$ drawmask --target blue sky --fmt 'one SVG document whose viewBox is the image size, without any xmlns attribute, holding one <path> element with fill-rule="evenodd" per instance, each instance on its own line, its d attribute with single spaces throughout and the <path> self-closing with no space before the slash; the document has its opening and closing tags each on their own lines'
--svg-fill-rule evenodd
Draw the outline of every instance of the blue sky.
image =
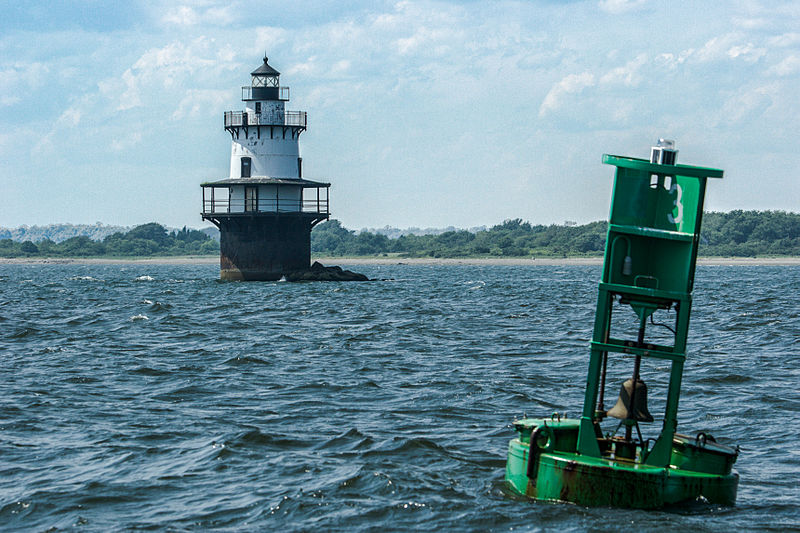
<svg viewBox="0 0 800 533">
<path fill-rule="evenodd" d="M 709 210 L 756 209 L 799 210 L 800 2 L 658 2 L 649 0 L 456 2 L 452 1 L 229 1 L 149 2 L 0 2 L 0 186 L 4 198 L 0 227 L 61 222 L 129 225 L 156 221 L 172 226 L 202 227 L 200 182 L 227 176 L 231 141 L 222 128 L 223 111 L 243 109 L 240 90 L 266 51 L 292 96 L 287 108 L 309 112 L 309 130 L 300 137 L 305 177 L 332 182 L 332 212 L 346 227 L 473 227 L 519 217 L 537 224 L 606 219 L 613 169 L 600 163 L 603 152 L 644 157 L 658 136 L 677 140 L 679 162 L 724 168 L 726 178 L 710 183 L 706 205 Z"/>
</svg>

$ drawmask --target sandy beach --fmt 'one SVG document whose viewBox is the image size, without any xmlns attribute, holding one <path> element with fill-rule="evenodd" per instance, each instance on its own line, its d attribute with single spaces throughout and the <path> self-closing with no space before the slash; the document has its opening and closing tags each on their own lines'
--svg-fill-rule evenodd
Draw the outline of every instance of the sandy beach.
<svg viewBox="0 0 800 533">
<path fill-rule="evenodd" d="M 327 265 L 353 266 L 364 265 L 489 265 L 516 266 L 556 266 L 579 265 L 602 265 L 603 257 L 537 258 L 410 258 L 388 257 L 315 257 L 312 259 Z M 219 264 L 219 258 L 215 256 L 180 256 L 178 257 L 118 258 L 0 258 L 0 265 L 7 264 L 163 264 L 169 265 L 200 264 Z M 738 257 L 702 257 L 698 259 L 698 265 L 715 266 L 800 266 L 800 257 L 772 257 L 760 258 Z"/>
</svg>

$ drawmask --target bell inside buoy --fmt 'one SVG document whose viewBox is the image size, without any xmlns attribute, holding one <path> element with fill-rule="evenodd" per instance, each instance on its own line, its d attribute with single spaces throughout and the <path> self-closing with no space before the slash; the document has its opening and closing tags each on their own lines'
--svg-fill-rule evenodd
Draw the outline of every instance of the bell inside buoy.
<svg viewBox="0 0 800 533">
<path fill-rule="evenodd" d="M 643 380 L 637 380 L 636 391 L 634 398 L 635 405 L 631 410 L 631 396 L 633 392 L 633 379 L 630 378 L 622 384 L 616 405 L 606 413 L 608 416 L 623 420 L 632 419 L 641 422 L 653 422 L 653 418 L 648 409 L 647 404 L 647 387 Z"/>
</svg>

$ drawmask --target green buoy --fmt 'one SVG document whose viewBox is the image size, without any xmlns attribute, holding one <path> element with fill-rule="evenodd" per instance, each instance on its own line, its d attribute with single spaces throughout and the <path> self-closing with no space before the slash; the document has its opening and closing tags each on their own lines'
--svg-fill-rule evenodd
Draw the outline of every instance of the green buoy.
<svg viewBox="0 0 800 533">
<path fill-rule="evenodd" d="M 513 423 L 518 436 L 510 441 L 505 478 L 512 491 L 540 500 L 573 502 L 581 505 L 651 508 L 699 499 L 718 504 L 735 504 L 739 476 L 732 468 L 739 450 L 720 444 L 707 432 L 689 436 L 677 433 L 677 415 L 692 300 L 692 292 L 707 178 L 722 178 L 723 170 L 675 164 L 674 143 L 662 139 L 651 151 L 651 160 L 605 155 L 602 162 L 616 167 L 602 278 L 600 283 L 583 410 L 579 420 L 552 416 L 548 418 L 524 418 Z M 647 405 L 648 390 L 642 374 L 659 372 L 668 366 L 669 371 L 661 431 L 655 438 L 643 439 L 640 425 L 655 421 Z M 604 402 L 609 363 L 631 375 L 622 384 L 616 405 L 607 411 Z M 674 316 L 674 325 L 654 322 L 654 316 Z M 636 324 L 625 339 L 625 318 Z M 655 363 L 644 373 L 641 362 Z"/>
</svg>

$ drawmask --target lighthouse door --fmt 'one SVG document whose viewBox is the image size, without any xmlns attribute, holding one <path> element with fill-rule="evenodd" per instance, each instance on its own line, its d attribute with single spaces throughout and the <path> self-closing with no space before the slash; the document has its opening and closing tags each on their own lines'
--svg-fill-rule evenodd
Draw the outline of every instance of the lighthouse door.
<svg viewBox="0 0 800 533">
<path fill-rule="evenodd" d="M 258 208 L 257 204 L 258 202 L 257 187 L 245 187 L 245 212 L 255 212 Z"/>
<path fill-rule="evenodd" d="M 251 177 L 251 157 L 241 157 L 241 163 L 240 176 L 243 178 L 247 178 Z"/>
</svg>

